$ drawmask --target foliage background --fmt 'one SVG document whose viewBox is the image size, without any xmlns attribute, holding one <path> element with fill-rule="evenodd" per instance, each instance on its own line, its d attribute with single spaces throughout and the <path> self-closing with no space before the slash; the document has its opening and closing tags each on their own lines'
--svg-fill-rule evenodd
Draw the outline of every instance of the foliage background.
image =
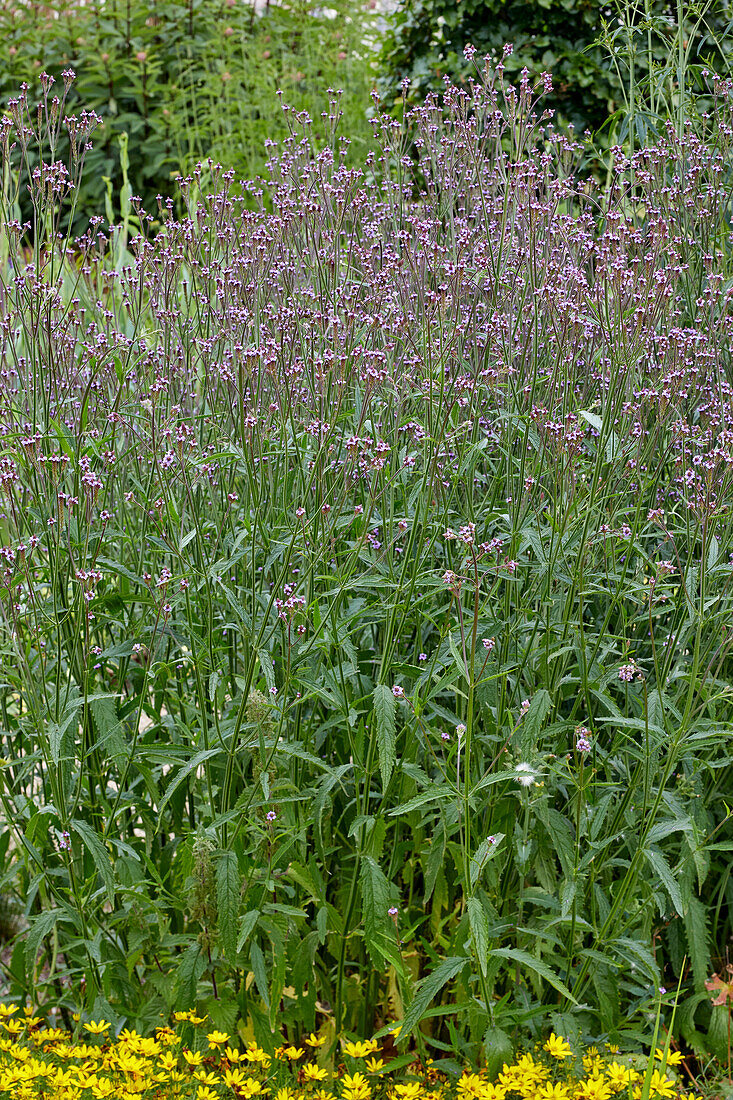
<svg viewBox="0 0 733 1100">
<path fill-rule="evenodd" d="M 68 102 L 69 110 L 95 110 L 102 119 L 77 199 L 78 228 L 86 228 L 86 219 L 93 211 L 104 211 L 108 195 L 118 213 L 118 196 L 124 185 L 120 136 L 125 134 L 131 190 L 154 212 L 157 196 L 172 193 L 174 177 L 211 158 L 250 178 L 264 173 L 268 142 L 285 137 L 289 128 L 277 94 L 280 89 L 294 114 L 306 110 L 316 119 L 328 106 L 328 87 L 343 89 L 339 107 L 356 157 L 362 157 L 372 134 L 367 120 L 375 38 L 375 17 L 366 4 L 336 0 L 326 8 L 308 0 L 269 5 L 257 17 L 252 3 L 228 0 L 169 0 L 165 3 L 116 0 L 78 4 L 64 0 L 58 3 L 22 5 L 4 3 L 0 9 L 0 29 L 6 53 L 0 76 L 0 101 L 6 103 L 24 81 L 35 87 L 40 72 L 47 71 L 60 82 L 60 71 L 71 67 L 78 75 Z"/>
<path fill-rule="evenodd" d="M 589 0 L 541 0 L 531 3 L 508 0 L 404 0 L 390 21 L 382 50 L 381 90 L 386 104 L 396 104 L 402 97 L 401 81 L 409 80 L 409 100 L 416 103 L 430 90 L 440 93 L 444 77 L 464 81 L 471 71 L 462 51 L 470 43 L 482 55 L 500 58 L 505 43 L 513 43 L 514 53 L 506 60 L 507 72 L 516 81 L 525 66 L 534 80 L 544 71 L 552 71 L 554 88 L 546 103 L 579 134 L 588 129 L 595 133 L 615 114 L 620 125 L 629 117 L 624 111 L 642 83 L 651 82 L 653 101 L 662 93 L 669 101 L 674 99 L 678 65 L 677 40 L 681 33 L 683 52 L 681 71 L 689 75 L 709 57 L 716 72 L 728 69 L 732 46 L 728 31 L 732 13 L 730 0 L 716 0 L 703 4 L 678 4 L 664 0 L 604 4 Z M 656 111 L 649 123 L 660 121 Z"/>
</svg>

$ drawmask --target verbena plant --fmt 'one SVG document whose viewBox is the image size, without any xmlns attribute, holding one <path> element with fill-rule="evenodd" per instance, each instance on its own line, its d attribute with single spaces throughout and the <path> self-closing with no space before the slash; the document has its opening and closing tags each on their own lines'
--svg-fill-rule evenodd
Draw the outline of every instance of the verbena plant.
<svg viewBox="0 0 733 1100">
<path fill-rule="evenodd" d="M 2 655 L 2 888 L 20 897 L 29 926 L 2 967 L 13 995 L 145 1024 L 194 1003 L 225 1031 L 241 1015 L 269 1045 L 274 1027 L 366 1034 L 389 1018 L 433 1052 L 506 1059 L 514 1035 L 562 1023 L 563 1033 L 644 1039 L 661 988 L 682 979 L 681 1030 L 715 1045 L 723 1027 L 704 990 L 712 950 L 730 935 L 730 774 L 733 449 L 730 332 L 731 88 L 714 81 L 715 112 L 629 159 L 617 148 L 608 189 L 577 177 L 582 148 L 557 135 L 542 112 L 542 85 L 507 85 L 501 63 L 463 89 L 445 88 L 445 115 L 431 98 L 404 121 L 376 123 L 379 153 L 354 169 L 332 127 L 320 142 L 302 113 L 259 186 L 212 165 L 181 182 L 182 219 L 162 200 L 159 232 L 135 199 L 123 224 L 105 228 L 99 216 L 75 242 L 58 234 L 84 168 L 94 115 L 66 118 L 73 157 L 65 168 L 53 152 L 65 110 L 46 79 L 39 112 L 20 95 L 2 125 Z M 33 154 L 44 163 L 29 175 L 33 223 L 19 224 L 15 188 Z"/>
</svg>

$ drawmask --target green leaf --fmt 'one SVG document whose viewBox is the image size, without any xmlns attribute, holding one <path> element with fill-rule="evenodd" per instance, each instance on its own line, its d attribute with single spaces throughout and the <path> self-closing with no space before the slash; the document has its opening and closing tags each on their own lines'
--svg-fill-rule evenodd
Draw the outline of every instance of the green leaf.
<svg viewBox="0 0 733 1100">
<path fill-rule="evenodd" d="M 110 855 L 96 831 L 86 822 L 79 820 L 71 820 L 72 831 L 77 834 L 91 856 L 94 866 L 99 873 L 105 886 L 110 904 L 114 906 L 115 888 L 115 883 L 112 864 Z"/>
<path fill-rule="evenodd" d="M 221 672 L 217 669 L 216 669 L 210 673 L 208 686 L 209 700 L 213 702 L 215 700 L 217 688 L 221 679 Z"/>
<path fill-rule="evenodd" d="M 391 689 L 386 684 L 376 684 L 374 691 L 374 712 L 376 723 L 376 731 L 379 763 L 383 789 L 387 787 L 396 761 L 396 739 L 395 698 Z"/>
<path fill-rule="evenodd" d="M 492 859 L 496 852 L 500 843 L 504 838 L 506 834 L 498 833 L 491 837 L 485 838 L 478 847 L 469 862 L 469 870 L 471 889 L 475 887 L 486 864 Z"/>
<path fill-rule="evenodd" d="M 127 759 L 127 753 L 121 723 L 118 717 L 113 697 L 107 699 L 101 698 L 93 699 L 90 703 L 90 708 L 96 728 L 100 738 L 100 747 L 108 748 L 111 757 L 114 763 L 120 765 Z"/>
<path fill-rule="evenodd" d="M 486 1067 L 491 1081 L 497 1076 L 505 1063 L 511 1064 L 513 1056 L 513 1047 L 510 1036 L 499 1027 L 489 1027 L 483 1037 L 483 1047 Z"/>
<path fill-rule="evenodd" d="M 469 678 L 469 671 L 465 662 L 462 654 L 459 650 L 456 642 L 454 638 L 453 633 L 449 633 L 448 637 L 449 649 L 454 661 L 454 666 L 459 675 L 468 682 Z"/>
<path fill-rule="evenodd" d="M 514 948 L 496 948 L 491 951 L 492 956 L 504 958 L 517 962 L 533 971 L 543 978 L 554 988 L 573 1004 L 578 1004 L 567 987 L 548 965 L 522 949 Z"/>
<path fill-rule="evenodd" d="M 203 762 L 214 756 L 221 751 L 219 748 L 211 748 L 207 750 L 203 750 L 190 759 L 177 773 L 168 786 L 158 808 L 158 826 L 162 819 L 162 812 L 175 791 L 191 772 L 196 770 Z"/>
<path fill-rule="evenodd" d="M 65 717 L 61 723 L 51 722 L 48 725 L 48 731 L 49 743 L 52 761 L 55 765 L 59 764 L 61 757 L 61 749 L 65 734 L 73 721 L 78 720 L 76 711 L 83 705 L 83 698 L 78 698 L 71 703 L 71 712 Z"/>
<path fill-rule="evenodd" d="M 197 987 L 198 981 L 203 973 L 206 961 L 199 943 L 195 941 L 189 945 L 180 957 L 177 974 L 177 1003 L 180 1008 L 190 1010 L 196 1003 Z"/>
<path fill-rule="evenodd" d="M 446 984 L 458 974 L 469 961 L 465 956 L 458 957 L 452 956 L 445 959 L 428 975 L 420 982 L 404 1018 L 399 1038 L 400 1045 L 416 1027 L 434 999 Z"/>
<path fill-rule="evenodd" d="M 698 898 L 691 897 L 684 918 L 685 931 L 690 961 L 696 986 L 701 990 L 711 968 L 710 961 L 706 905 Z"/>
<path fill-rule="evenodd" d="M 29 981 L 33 981 L 37 954 L 43 940 L 52 930 L 63 911 L 59 907 L 50 910 L 46 910 L 31 919 L 29 928 L 25 935 L 25 965 Z"/>
<path fill-rule="evenodd" d="M 253 931 L 256 925 L 260 915 L 259 910 L 251 910 L 244 914 L 240 927 L 239 934 L 236 946 L 236 952 L 238 953 L 242 950 Z"/>
<path fill-rule="evenodd" d="M 362 896 L 362 913 L 365 936 L 365 945 L 373 963 L 382 968 L 385 960 L 392 964 L 400 975 L 404 977 L 404 969 L 396 938 L 395 926 L 388 912 L 390 905 L 390 886 L 388 880 L 375 860 L 370 856 L 363 856 L 360 877 Z"/>
<path fill-rule="evenodd" d="M 482 973 L 486 977 L 490 946 L 489 928 L 487 916 L 479 899 L 475 897 L 470 897 L 467 902 L 467 907 L 474 948 Z"/>
<path fill-rule="evenodd" d="M 446 841 L 445 826 L 439 836 L 433 834 L 426 859 L 424 863 L 423 877 L 424 883 L 424 892 L 423 907 L 426 907 L 435 887 L 438 874 L 442 867 L 445 854 Z"/>
<path fill-rule="evenodd" d="M 644 853 L 648 861 L 659 877 L 671 899 L 673 905 L 679 915 L 684 917 L 685 908 L 679 884 L 675 878 L 664 856 L 658 849 L 647 849 Z"/>
<path fill-rule="evenodd" d="M 255 981 L 256 987 L 266 1006 L 269 1010 L 270 1004 L 269 993 L 265 963 L 263 953 L 257 942 L 253 940 L 250 950 L 250 960 Z"/>
<path fill-rule="evenodd" d="M 520 724 L 519 731 L 519 741 L 522 755 L 525 759 L 536 751 L 540 732 L 543 723 L 552 706 L 551 695 L 544 689 L 539 689 L 532 698 L 529 709 Z"/>
<path fill-rule="evenodd" d="M 276 687 L 275 680 L 275 676 L 273 668 L 273 658 L 267 650 L 262 649 L 258 649 L 257 653 L 261 670 L 265 680 L 269 692 L 272 692 Z"/>
<path fill-rule="evenodd" d="M 425 790 L 412 798 L 405 803 L 399 805 L 389 810 L 387 816 L 394 816 L 406 814 L 416 809 L 436 801 L 441 801 L 453 797 L 453 792 L 444 786 L 440 786 L 434 784 Z"/>
<path fill-rule="evenodd" d="M 216 872 L 217 896 L 217 924 L 222 950 L 231 963 L 235 962 L 238 948 L 236 932 L 241 892 L 241 878 L 236 855 L 231 849 L 222 852 L 218 860 Z"/>
</svg>

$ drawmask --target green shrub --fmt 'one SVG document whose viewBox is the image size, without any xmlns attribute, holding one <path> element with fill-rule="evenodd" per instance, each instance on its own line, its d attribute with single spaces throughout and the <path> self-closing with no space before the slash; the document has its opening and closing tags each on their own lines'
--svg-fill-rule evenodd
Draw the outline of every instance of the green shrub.
<svg viewBox="0 0 733 1100">
<path fill-rule="evenodd" d="M 254 176 L 265 171 L 266 141 L 282 139 L 289 131 L 276 94 L 281 88 L 294 112 L 305 110 L 316 118 L 328 106 L 327 86 L 345 89 L 339 107 L 348 115 L 341 126 L 358 148 L 370 139 L 366 110 L 372 80 L 370 35 L 374 23 L 359 0 L 333 0 L 326 11 L 305 0 L 273 5 L 259 18 L 250 4 L 225 0 L 169 0 L 165 3 L 94 0 L 78 6 L 61 1 L 56 5 L 4 7 L 0 12 L 0 29 L 7 57 L 0 73 L 0 101 L 7 102 L 24 80 L 33 86 L 43 70 L 59 79 L 62 70 L 72 68 L 77 74 L 67 107 L 93 109 L 103 118 L 77 198 L 78 226 L 85 229 L 88 215 L 104 209 L 108 177 L 115 197 L 123 186 L 120 135 L 126 134 L 131 189 L 153 212 L 157 195 L 171 192 L 171 177 L 186 172 L 199 160 L 219 160 L 243 175 Z"/>
<path fill-rule="evenodd" d="M 387 104 L 395 104 L 401 97 L 401 81 L 410 81 L 409 99 L 420 100 L 429 90 L 441 92 L 444 75 L 463 82 L 473 70 L 462 54 L 467 44 L 473 45 L 481 56 L 488 54 L 498 59 L 506 42 L 515 48 L 506 63 L 508 77 L 517 84 L 521 70 L 526 66 L 533 81 L 545 70 L 553 73 L 554 89 L 545 103 L 574 126 L 577 133 L 596 130 L 627 103 L 630 78 L 636 87 L 652 75 L 655 89 L 650 96 L 656 106 L 662 93 L 670 101 L 675 95 L 678 30 L 682 29 L 684 64 L 688 69 L 712 53 L 716 72 L 725 67 L 731 55 L 731 40 L 724 35 L 731 18 L 730 0 L 716 0 L 700 6 L 685 4 L 682 24 L 678 24 L 678 4 L 665 0 L 604 5 L 593 0 L 544 0 L 532 3 L 515 0 L 403 0 L 390 24 L 382 52 L 382 93 Z"/>
</svg>

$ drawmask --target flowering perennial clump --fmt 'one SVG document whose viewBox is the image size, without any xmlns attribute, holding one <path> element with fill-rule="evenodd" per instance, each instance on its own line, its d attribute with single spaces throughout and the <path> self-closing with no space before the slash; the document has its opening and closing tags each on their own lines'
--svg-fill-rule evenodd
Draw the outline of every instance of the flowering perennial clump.
<svg viewBox="0 0 733 1100">
<path fill-rule="evenodd" d="M 76 241 L 64 237 L 97 117 L 69 117 L 47 82 L 38 111 L 25 88 L 0 118 L 0 748 L 1 882 L 28 901 L 26 939 L 12 950 L 13 997 L 142 1020 L 193 1001 L 298 1037 L 329 1004 L 339 1036 L 403 1004 L 409 1035 L 432 1004 L 459 1003 L 455 1018 L 434 1017 L 434 1039 L 514 1028 L 583 1006 L 599 1036 L 633 1021 L 679 980 L 701 987 L 728 914 L 704 903 L 727 889 L 718 778 L 726 774 L 733 682 L 733 254 L 730 248 L 733 84 L 709 76 L 705 116 L 669 128 L 651 147 L 611 150 L 603 181 L 588 178 L 588 149 L 555 128 L 543 105 L 547 82 L 510 84 L 508 70 L 486 61 L 471 80 L 395 120 L 374 109 L 375 149 L 359 167 L 331 127 L 320 146 L 306 117 L 289 115 L 290 137 L 272 155 L 265 180 L 243 181 L 216 163 L 199 165 L 153 212 L 131 197 L 118 225 L 96 214 Z M 351 1100 L 375 1087 L 359 1059 L 346 1069 Z M 75 154 L 62 171 L 54 135 L 65 125 Z M 36 221 L 21 226 L 13 197 L 23 187 Z M 219 1053 L 191 1052 L 219 1074 Z"/>
<path fill-rule="evenodd" d="M 21 1016 L 13 1005 L 6 1007 L 1 1022 L 6 1036 L 0 1039 L 0 1094 L 19 1100 L 163 1100 L 174 1097 L 184 1100 L 222 1100 L 226 1097 L 269 1100 L 531 1100 L 611 1100 L 616 1095 L 640 1100 L 643 1074 L 610 1048 L 602 1055 L 593 1047 L 578 1059 L 565 1039 L 553 1033 L 536 1052 L 523 1054 L 490 1080 L 485 1071 L 467 1067 L 457 1079 L 440 1072 L 430 1060 L 424 1066 L 418 1057 L 406 1070 L 392 1071 L 378 1040 L 342 1041 L 335 1061 L 320 1065 L 315 1056 L 328 1040 L 312 1033 L 298 1046 L 282 1041 L 269 1052 L 253 1041 L 243 1046 L 228 1034 L 209 1027 L 207 1019 L 192 1012 L 176 1012 L 176 1024 L 194 1024 L 196 1041 L 190 1047 L 173 1027 L 158 1027 L 151 1038 L 125 1028 L 113 1038 L 109 1021 L 88 1021 L 73 1035 L 49 1025 L 28 1008 Z M 650 1100 L 692 1100 L 679 1087 L 674 1075 L 656 1068 L 651 1078 Z M 672 1066 L 680 1056 L 657 1050 L 656 1057 Z"/>
</svg>

